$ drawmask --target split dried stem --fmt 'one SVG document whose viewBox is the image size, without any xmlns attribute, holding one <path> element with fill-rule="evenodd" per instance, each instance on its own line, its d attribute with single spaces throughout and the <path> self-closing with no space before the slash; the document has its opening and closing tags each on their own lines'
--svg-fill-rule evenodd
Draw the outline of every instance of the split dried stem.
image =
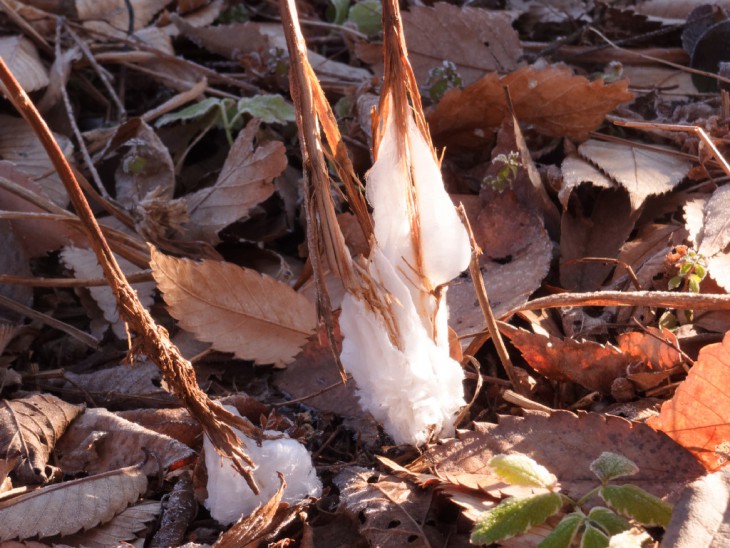
<svg viewBox="0 0 730 548">
<path fill-rule="evenodd" d="M 140 354 L 147 355 L 160 369 L 166 382 L 192 415 L 198 420 L 215 447 L 222 455 L 230 459 L 235 469 L 243 476 L 254 493 L 260 493 L 249 469 L 255 465 L 244 451 L 244 445 L 233 430 L 234 426 L 252 437 L 260 437 L 260 433 L 250 422 L 237 416 L 211 400 L 199 387 L 191 364 L 180 353 L 179 349 L 170 341 L 167 331 L 156 324 L 149 313 L 140 302 L 134 289 L 129 285 L 110 248 L 76 179 L 74 173 L 47 125 L 4 61 L 0 57 L 0 79 L 8 91 L 8 97 L 39 138 L 64 185 L 71 201 L 84 228 L 100 265 L 117 301 L 120 313 L 126 324 L 129 335 L 131 359 Z"/>
</svg>

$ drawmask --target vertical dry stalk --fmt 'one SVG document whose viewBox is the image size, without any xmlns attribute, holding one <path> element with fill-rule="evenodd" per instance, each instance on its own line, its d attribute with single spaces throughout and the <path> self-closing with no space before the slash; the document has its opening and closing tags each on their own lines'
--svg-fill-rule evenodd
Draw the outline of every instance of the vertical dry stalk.
<svg viewBox="0 0 730 548">
<path fill-rule="evenodd" d="M 193 367 L 170 340 L 167 331 L 156 324 L 148 312 L 139 301 L 136 293 L 128 283 L 103 235 L 70 167 L 48 127 L 27 95 L 10 71 L 4 61 L 0 57 L 0 79 L 8 91 L 9 98 L 19 112 L 31 126 L 43 145 L 62 181 L 85 230 L 106 278 L 116 298 L 120 313 L 126 324 L 129 336 L 131 358 L 143 354 L 149 357 L 160 369 L 166 382 L 190 412 L 201 424 L 206 434 L 220 453 L 231 460 L 255 493 L 259 492 L 250 471 L 243 465 L 254 466 L 245 452 L 244 446 L 231 428 L 235 427 L 254 438 L 260 437 L 258 430 L 246 420 L 236 416 L 208 398 L 198 385 Z"/>
</svg>

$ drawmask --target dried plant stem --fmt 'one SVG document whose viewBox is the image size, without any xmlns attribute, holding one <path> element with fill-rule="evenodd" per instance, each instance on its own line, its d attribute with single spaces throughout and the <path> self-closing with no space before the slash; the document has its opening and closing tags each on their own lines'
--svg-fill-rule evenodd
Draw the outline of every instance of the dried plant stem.
<svg viewBox="0 0 730 548">
<path fill-rule="evenodd" d="M 254 466 L 244 449 L 245 445 L 240 441 L 232 428 L 237 428 L 254 437 L 260 437 L 260 433 L 250 422 L 235 415 L 211 400 L 199 387 L 192 366 L 180 353 L 177 347 L 170 341 L 167 331 L 156 324 L 149 313 L 141 304 L 134 289 L 129 285 L 100 229 L 91 209 L 82 192 L 71 168 L 45 122 L 4 62 L 0 57 L 0 79 L 8 91 L 9 98 L 15 107 L 30 125 L 43 145 L 50 159 L 63 182 L 70 199 L 84 227 L 94 252 L 117 301 L 121 316 L 125 321 L 129 335 L 131 357 L 141 354 L 147 355 L 160 369 L 166 382 L 192 415 L 198 420 L 213 444 L 222 455 L 231 459 L 234 467 L 245 479 L 253 491 L 258 494 L 259 490 L 247 466 Z"/>
<path fill-rule="evenodd" d="M 702 128 L 698 126 L 692 126 L 677 124 L 669 124 L 616 119 L 613 123 L 620 126 L 641 129 L 675 131 L 689 133 L 694 133 L 711 152 L 720 165 L 726 175 L 730 177 L 730 165 L 714 144 L 712 140 Z"/>
<path fill-rule="evenodd" d="M 514 368 L 498 328 L 496 319 L 490 306 L 487 292 L 478 263 L 478 259 L 482 252 L 476 242 L 469 222 L 463 204 L 460 204 L 457 211 L 466 228 L 471 243 L 472 251 L 471 259 L 469 269 L 479 304 L 487 324 L 488 331 L 491 335 L 500 360 L 514 389 L 521 392 L 522 386 L 515 373 Z"/>
<path fill-rule="evenodd" d="M 0 284 L 10 284 L 37 287 L 96 287 L 109 285 L 107 279 L 103 278 L 58 278 L 28 277 L 0 274 Z M 125 276 L 129 284 L 154 281 L 151 270 L 146 270 Z"/>
</svg>

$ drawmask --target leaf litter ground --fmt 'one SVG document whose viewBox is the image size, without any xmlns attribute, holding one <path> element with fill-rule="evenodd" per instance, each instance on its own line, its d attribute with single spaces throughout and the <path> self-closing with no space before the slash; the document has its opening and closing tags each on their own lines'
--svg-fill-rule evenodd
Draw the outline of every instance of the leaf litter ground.
<svg viewBox="0 0 730 548">
<path fill-rule="evenodd" d="M 325 488 L 320 500 L 286 508 L 280 496 L 230 529 L 213 521 L 200 503 L 207 499 L 201 426 L 179 403 L 152 363 L 126 364 L 127 333 L 56 172 L 30 129 L 6 101 L 0 121 L 0 194 L 2 254 L 0 356 L 0 538 L 40 543 L 101 546 L 146 539 L 154 546 L 299 542 L 303 546 L 467 545 L 474 516 L 514 493 L 485 467 L 492 455 L 517 451 L 530 455 L 556 475 L 564 490 L 580 496 L 594 459 L 603 451 L 621 452 L 640 466 L 630 481 L 678 506 L 669 529 L 673 545 L 699 546 L 678 524 L 701 528 L 706 546 L 724 537 L 723 520 L 704 519 L 701 500 L 708 490 L 728 496 L 722 468 L 730 453 L 726 334 L 730 329 L 727 282 L 726 156 L 729 113 L 727 95 L 715 86 L 700 93 L 683 65 L 708 70 L 707 45 L 719 31 L 701 23 L 723 24 L 724 9 L 649 0 L 612 5 L 566 0 L 557 10 L 519 0 L 466 7 L 442 4 L 404 8 L 405 36 L 434 142 L 444 153 L 441 169 L 453 202 L 463 202 L 482 252 L 480 266 L 494 313 L 511 323 L 502 327 L 520 385 L 512 386 L 493 347 L 471 281 L 464 275 L 449 289 L 450 321 L 463 351 L 469 409 L 455 438 L 419 451 L 394 444 L 358 405 L 351 381 L 343 388 L 325 333 L 316 329 L 314 284 L 306 252 L 301 159 L 291 109 L 285 36 L 275 4 L 208 2 L 131 2 L 132 26 L 123 0 L 80 4 L 68 19 L 56 19 L 61 3 L 15 2 L 0 15 L 0 55 L 37 104 L 78 173 L 110 245 L 147 306 L 195 368 L 199 384 L 211 398 L 224 398 L 255 425 L 287 433 L 306 444 Z M 370 110 L 384 74 L 378 2 L 335 2 L 343 21 L 323 2 L 300 3 L 310 61 L 332 104 L 357 175 L 372 167 Z M 543 296 L 608 291 L 647 291 L 641 303 L 521 310 L 527 302 Z M 338 219 L 354 256 L 369 248 L 363 230 L 337 192 Z M 662 123 L 703 128 L 719 152 L 714 153 L 694 132 L 668 132 Z M 98 496 L 98 508 L 70 512 L 59 501 Z M 324 274 L 334 310 L 344 294 L 337 274 Z M 618 120 L 655 123 L 651 132 L 612 125 Z M 524 535 L 523 545 L 534 545 L 550 531 L 538 527 Z M 693 295 L 719 296 L 693 305 Z"/>
</svg>

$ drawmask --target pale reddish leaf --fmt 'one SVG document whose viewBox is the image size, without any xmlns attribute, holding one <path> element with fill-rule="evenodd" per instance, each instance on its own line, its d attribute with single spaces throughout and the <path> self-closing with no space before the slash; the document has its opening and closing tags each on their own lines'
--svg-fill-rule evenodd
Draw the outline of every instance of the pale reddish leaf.
<svg viewBox="0 0 730 548">
<path fill-rule="evenodd" d="M 123 469 L 49 486 L 0 502 L 0 541 L 15 538 L 44 537 L 70 534 L 93 527 L 110 520 L 139 498 L 147 489 L 147 478 L 138 466 Z"/>
<path fill-rule="evenodd" d="M 58 206 L 65 207 L 69 200 L 64 187 L 43 146 L 29 125 L 21 118 L 0 115 L 0 158 L 10 162 L 20 171 L 30 176 L 36 184 L 40 186 L 48 197 Z M 54 133 L 53 135 L 68 160 L 73 152 L 73 145 L 67 137 Z"/>
<path fill-rule="evenodd" d="M 701 461 L 704 466 L 712 471 L 726 464 L 730 458 L 730 393 L 726 390 L 730 383 L 730 333 L 726 333 L 722 342 L 705 346 L 700 352 L 698 358 L 685 379 L 677 389 L 673 397 L 662 405 L 660 415 L 647 421 L 649 425 L 666 433 L 681 445 L 685 447 Z"/>
<path fill-rule="evenodd" d="M 193 239 L 199 239 L 214 243 L 218 241 L 217 232 L 229 224 L 247 216 L 252 208 L 272 195 L 275 189 L 273 179 L 281 174 L 287 166 L 287 160 L 283 143 L 279 141 L 270 141 L 258 147 L 254 147 L 254 139 L 260 123 L 254 119 L 239 134 L 232 147 L 216 182 L 212 187 L 202 189 L 186 197 L 190 218 L 190 223 L 186 232 L 186 236 Z"/>
<path fill-rule="evenodd" d="M 161 510 L 161 505 L 159 501 L 150 500 L 140 502 L 127 508 L 107 522 L 90 530 L 69 536 L 65 536 L 60 539 L 63 543 L 72 546 L 82 546 L 86 548 L 106 548 L 110 546 L 123 546 L 123 541 L 131 541 L 137 538 L 136 533 L 143 530 L 147 524 L 158 516 Z"/>
<path fill-rule="evenodd" d="M 87 248 L 65 247 L 61 253 L 61 258 L 67 268 L 73 270 L 75 278 L 104 278 L 104 273 L 93 250 Z M 110 288 L 106 286 L 88 287 L 89 292 L 102 312 L 105 320 L 111 327 L 115 335 L 122 340 L 127 336 L 125 327 L 118 310 L 116 298 Z M 140 302 L 146 307 L 150 307 L 154 302 L 153 294 L 155 287 L 154 282 L 142 282 L 133 284 Z M 138 267 L 122 257 L 114 256 L 123 272 L 128 274 L 140 271 Z"/>
<path fill-rule="evenodd" d="M 715 546 L 719 547 L 730 545 L 730 520 L 728 516 L 727 503 L 730 498 L 730 469 L 725 468 L 717 472 L 704 476 L 689 485 L 680 499 L 675 505 L 672 518 L 662 538 L 662 545 L 677 548 L 694 548 L 702 546 Z"/>
<path fill-rule="evenodd" d="M 705 472 L 690 453 L 667 437 L 640 423 L 634 423 L 616 416 L 591 413 L 576 414 L 566 411 L 557 411 L 549 414 L 527 411 L 524 417 L 500 416 L 499 424 L 475 423 L 476 431 L 467 433 L 457 440 L 451 440 L 429 451 L 429 458 L 439 475 L 449 472 L 464 473 L 488 473 L 487 463 L 492 456 L 503 453 L 518 452 L 528 455 L 558 477 L 563 492 L 572 497 L 580 497 L 596 486 L 596 478 L 589 470 L 590 463 L 604 451 L 620 453 L 637 464 L 640 472 L 626 480 L 657 496 L 675 499 L 686 485 Z"/>
<path fill-rule="evenodd" d="M 151 269 L 172 315 L 178 320 L 181 326 L 218 350 L 235 353 L 241 359 L 253 360 L 256 364 L 269 363 L 281 364 L 291 361 L 317 325 L 315 305 L 285 284 L 251 270 L 241 268 L 233 264 L 208 260 L 198 262 L 166 256 L 152 249 Z"/>
<path fill-rule="evenodd" d="M 692 166 L 690 162 L 675 155 L 671 149 L 666 149 L 666 153 L 631 146 L 621 143 L 606 142 L 592 139 L 581 144 L 578 149 L 580 156 L 599 168 L 606 175 L 628 191 L 633 209 L 638 209 L 649 196 L 666 193 L 672 190 L 687 174 Z"/>
<path fill-rule="evenodd" d="M 199 422 L 192 418 L 184 407 L 165 409 L 137 409 L 126 411 L 121 411 L 116 413 L 119 417 L 179 441 L 190 447 L 199 446 L 202 440 L 202 428 Z"/>
<path fill-rule="evenodd" d="M 443 61 L 449 61 L 455 64 L 465 86 L 471 84 L 488 72 L 508 72 L 515 69 L 522 54 L 518 33 L 512 28 L 510 15 L 506 13 L 471 7 L 460 7 L 445 3 L 436 3 L 432 7 L 414 6 L 402 14 L 404 30 L 408 47 L 408 56 L 418 83 L 425 86 L 431 69 L 443 66 Z"/>
<path fill-rule="evenodd" d="M 445 541 L 437 530 L 426 523 L 429 510 L 432 504 L 433 492 L 420 489 L 394 476 L 386 475 L 360 467 L 348 467 L 336 476 L 333 481 L 340 490 L 340 499 L 344 510 L 358 521 L 361 534 L 366 537 L 371 545 L 386 548 L 399 548 L 406 545 L 412 548 L 444 545 Z"/>
<path fill-rule="evenodd" d="M 516 116 L 520 122 L 532 124 L 537 131 L 552 136 L 565 136 L 581 141 L 602 123 L 605 116 L 617 106 L 632 99 L 633 95 L 627 91 L 628 80 L 606 84 L 601 80 L 591 81 L 581 76 L 575 76 L 567 66 L 555 65 L 540 69 L 532 66 L 519 69 L 501 78 L 493 72 L 462 90 L 455 88 L 446 93 L 429 117 L 429 121 L 434 138 L 439 143 L 474 148 L 483 146 L 484 140 L 499 126 L 507 112 L 506 100 L 503 87 L 509 88 Z"/>
<path fill-rule="evenodd" d="M 52 395 L 39 394 L 20 399 L 0 401 L 0 455 L 9 459 L 20 456 L 16 469 L 17 477 L 23 482 L 38 483 L 47 481 L 45 469 L 49 456 L 57 441 L 77 415 L 83 410 L 83 406 L 70 404 Z"/>
<path fill-rule="evenodd" d="M 677 348 L 679 348 L 676 336 L 665 328 L 648 327 L 645 332 L 635 332 L 618 334 L 617 340 L 619 349 L 633 361 L 637 360 L 647 364 L 650 369 L 659 370 L 669 369 L 682 362 L 683 358 Z"/>
<path fill-rule="evenodd" d="M 617 348 L 609 344 L 603 345 L 590 341 L 576 341 L 568 338 L 564 339 L 529 332 L 521 329 L 512 328 L 504 333 L 515 347 L 520 350 L 527 363 L 539 373 L 553 380 L 564 381 L 572 381 L 590 390 L 610 393 L 611 385 L 616 378 L 625 375 L 630 359 Z"/>
<path fill-rule="evenodd" d="M 49 81 L 47 70 L 41 61 L 35 46 L 29 39 L 23 36 L 5 36 L 0 38 L 0 56 L 26 92 L 31 92 L 42 88 L 48 85 Z M 5 92 L 5 86 L 0 83 L 0 88 Z"/>
<path fill-rule="evenodd" d="M 153 363 L 143 359 L 132 365 L 120 365 L 83 374 L 78 374 L 68 371 L 63 375 L 67 382 L 64 387 L 64 393 L 83 398 L 91 397 L 96 405 L 115 409 L 139 406 L 145 406 L 149 407 L 169 405 L 177 399 L 160 387 L 161 375 L 159 368 Z"/>
<path fill-rule="evenodd" d="M 154 454 L 156 459 L 148 459 L 143 469 L 149 475 L 155 475 L 160 467 L 167 469 L 173 465 L 191 459 L 195 454 L 189 447 L 176 440 L 133 423 L 100 408 L 86 410 L 68 429 L 57 445 L 61 466 L 66 473 L 86 472 L 96 474 L 109 471 L 139 463 L 145 459 L 144 449 Z"/>
</svg>

